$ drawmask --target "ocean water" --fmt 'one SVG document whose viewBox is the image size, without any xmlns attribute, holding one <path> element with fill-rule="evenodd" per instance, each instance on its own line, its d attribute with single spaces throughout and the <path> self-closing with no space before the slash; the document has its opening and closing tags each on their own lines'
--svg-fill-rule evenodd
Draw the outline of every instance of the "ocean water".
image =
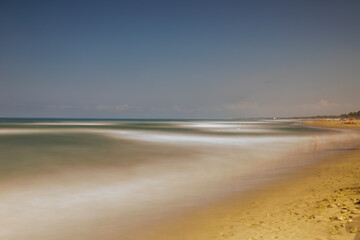
<svg viewBox="0 0 360 240">
<path fill-rule="evenodd" d="M 239 194 L 275 178 L 280 174 L 297 167 L 312 163 L 319 155 L 330 154 L 332 150 L 347 149 L 359 140 L 359 135 L 354 131 L 322 129 L 302 126 L 297 121 L 263 120 L 119 120 L 96 119 L 0 119 L 0 239 L 14 240 L 31 239 L 132 239 L 142 226 L 150 226 L 185 213 L 199 206 Z"/>
</svg>

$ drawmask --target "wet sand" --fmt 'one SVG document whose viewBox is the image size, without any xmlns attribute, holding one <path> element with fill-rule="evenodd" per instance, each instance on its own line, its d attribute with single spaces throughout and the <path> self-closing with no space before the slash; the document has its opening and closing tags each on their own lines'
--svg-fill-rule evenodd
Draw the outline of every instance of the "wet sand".
<svg viewBox="0 0 360 240">
<path fill-rule="evenodd" d="M 141 239 L 157 239 L 170 240 L 174 239 L 189 240 L 204 240 L 212 239 L 216 240 L 285 239 L 304 239 L 329 240 L 354 239 L 357 229 L 360 225 L 360 148 L 346 148 L 339 149 L 329 156 L 320 159 L 319 163 L 299 169 L 295 172 L 288 173 L 279 177 L 275 182 L 249 193 L 245 196 L 240 196 L 222 201 L 195 211 L 190 215 L 185 215 L 178 220 L 169 222 L 161 226 L 148 231 L 143 231 L 146 237 L 142 236 Z"/>
</svg>

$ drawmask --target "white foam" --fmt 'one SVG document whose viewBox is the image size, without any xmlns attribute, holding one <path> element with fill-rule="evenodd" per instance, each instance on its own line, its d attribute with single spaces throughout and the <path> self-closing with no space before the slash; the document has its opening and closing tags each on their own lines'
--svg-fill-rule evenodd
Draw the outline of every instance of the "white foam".
<svg viewBox="0 0 360 240">
<path fill-rule="evenodd" d="M 39 133 L 43 134 L 50 133 L 92 133 L 93 131 L 85 129 L 22 129 L 4 128 L 0 128 L 0 135 L 4 135 L 21 134 L 34 134 Z"/>
<path fill-rule="evenodd" d="M 37 129 L 12 129 L 8 128 L 10 129 L 0 129 L 0 134 L 6 134 L 4 135 L 13 134 L 25 134 L 42 133 L 46 133 L 53 132 L 53 130 Z"/>
<path fill-rule="evenodd" d="M 240 126 L 240 124 L 236 124 L 230 123 L 232 124 L 220 123 L 191 123 L 187 124 L 182 124 L 182 126 L 188 127 L 205 128 L 236 128 Z"/>
<path fill-rule="evenodd" d="M 256 133 L 269 132 L 273 131 L 269 129 L 259 128 L 254 124 L 252 124 L 256 122 L 194 122 L 190 123 L 183 123 L 177 124 L 183 127 L 187 127 L 201 129 L 205 129 L 208 131 L 219 132 L 223 132 L 244 133 Z M 265 122 L 261 122 L 259 123 L 263 123 Z"/>
<path fill-rule="evenodd" d="M 140 178 L 134 176 L 125 181 L 121 181 L 121 173 L 116 170 L 109 169 L 104 172 L 107 176 L 117 176 L 111 181 L 104 181 L 97 177 L 102 170 L 98 169 L 95 173 L 89 172 L 74 172 L 73 175 L 83 175 L 76 181 L 61 181 L 61 176 L 52 176 L 45 181 L 32 181 L 31 185 L 27 184 L 23 187 L 13 188 L 2 194 L 0 205 L 0 239 L 29 239 L 29 236 L 35 235 L 40 236 L 35 239 L 49 239 L 47 235 L 66 231 L 73 235 L 77 230 L 78 223 L 87 226 L 89 222 L 98 223 L 103 216 L 113 219 L 117 214 L 121 214 L 112 224 L 117 226 L 118 232 L 127 231 L 129 224 L 138 224 L 138 221 L 150 221 L 165 211 L 169 211 L 173 208 L 175 203 L 181 206 L 185 195 L 190 193 L 190 188 L 197 184 L 200 189 L 204 189 L 199 182 L 205 175 L 191 174 L 187 171 L 167 172 L 159 172 L 155 175 L 151 174 L 148 178 L 142 174 Z M 198 191 L 191 191 L 191 198 L 197 198 Z M 215 179 L 206 174 L 207 180 L 206 185 Z M 180 189 L 189 189 L 187 193 L 178 190 Z M 191 175 L 193 181 L 188 180 Z M 137 171 L 143 172 L 144 168 Z M 108 226 L 108 231 L 113 226 Z"/>
<path fill-rule="evenodd" d="M 261 137 L 242 137 L 212 136 L 197 135 L 183 134 L 161 133 L 138 131 L 116 130 L 96 130 L 96 132 L 102 133 L 105 135 L 117 138 L 130 139 L 151 142 L 163 143 L 172 144 L 170 143 L 179 144 L 205 144 L 228 145 L 244 145 L 242 146 L 250 145 L 256 143 L 260 143 L 282 141 L 298 141 L 300 137 L 277 137 L 273 136 Z"/>
<path fill-rule="evenodd" d="M 98 126 L 107 125 L 111 125 L 114 123 L 108 122 L 38 122 L 34 123 L 26 123 L 26 125 L 41 125 L 58 126 Z"/>
</svg>

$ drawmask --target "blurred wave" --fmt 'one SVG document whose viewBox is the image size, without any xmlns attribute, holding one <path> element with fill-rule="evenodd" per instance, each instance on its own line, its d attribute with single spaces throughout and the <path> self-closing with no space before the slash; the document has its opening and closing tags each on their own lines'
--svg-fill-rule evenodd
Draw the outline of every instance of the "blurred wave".
<svg viewBox="0 0 360 240">
<path fill-rule="evenodd" d="M 168 120 L 154 121 L 47 119 L 43 120 L 7 119 L 0 121 L 0 223 L 0 239 L 114 239 L 114 236 L 127 236 L 122 239 L 131 239 L 132 234 L 140 225 L 148 225 L 206 203 L 236 194 L 263 183 L 280 172 L 312 162 L 320 154 L 330 154 L 331 150 L 350 148 L 359 141 L 358 132 L 343 130 L 331 130 L 305 127 L 294 121 L 247 120 L 243 121 L 194 121 Z"/>
</svg>

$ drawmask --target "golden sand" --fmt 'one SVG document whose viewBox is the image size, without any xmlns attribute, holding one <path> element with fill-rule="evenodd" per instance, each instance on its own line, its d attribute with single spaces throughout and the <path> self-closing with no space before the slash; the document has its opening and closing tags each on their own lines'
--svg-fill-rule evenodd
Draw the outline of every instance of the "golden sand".
<svg viewBox="0 0 360 240">
<path fill-rule="evenodd" d="M 360 227 L 360 149 L 344 149 L 314 165 L 306 167 L 278 180 L 270 186 L 255 190 L 247 195 L 225 200 L 197 211 L 190 215 L 183 216 L 180 220 L 169 222 L 160 228 L 153 228 L 153 232 L 147 233 L 147 239 L 168 240 L 225 240 L 290 239 L 305 239 L 328 240 L 355 239 L 356 232 Z"/>
<path fill-rule="evenodd" d="M 333 120 L 307 120 L 303 122 L 303 124 L 308 125 L 324 127 L 337 128 L 360 128 L 360 120 L 351 120 L 347 121 Z"/>
</svg>

